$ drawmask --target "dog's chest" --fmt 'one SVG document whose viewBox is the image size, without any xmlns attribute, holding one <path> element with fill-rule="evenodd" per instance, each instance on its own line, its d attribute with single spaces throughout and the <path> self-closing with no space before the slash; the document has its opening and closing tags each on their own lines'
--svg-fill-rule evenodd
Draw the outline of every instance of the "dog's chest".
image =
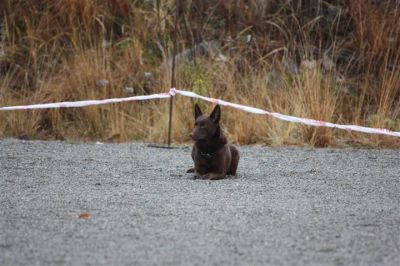
<svg viewBox="0 0 400 266">
<path fill-rule="evenodd" d="M 194 159 L 196 166 L 201 168 L 209 170 L 212 169 L 215 162 L 215 154 L 205 153 L 197 152 Z"/>
<path fill-rule="evenodd" d="M 195 160 L 200 162 L 203 163 L 209 164 L 213 162 L 215 158 L 214 159 L 215 155 L 214 154 L 198 152 L 195 157 L 196 157 Z"/>
</svg>

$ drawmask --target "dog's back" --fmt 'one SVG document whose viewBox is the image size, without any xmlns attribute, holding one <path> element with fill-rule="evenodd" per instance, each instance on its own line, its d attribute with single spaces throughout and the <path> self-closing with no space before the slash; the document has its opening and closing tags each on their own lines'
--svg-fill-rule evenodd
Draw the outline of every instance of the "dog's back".
<svg viewBox="0 0 400 266">
<path fill-rule="evenodd" d="M 220 115 L 221 111 L 218 105 L 214 108 L 213 112 L 208 116 L 203 115 L 197 103 L 195 106 L 195 127 L 190 135 L 194 141 L 194 145 L 192 151 L 192 158 L 194 162 L 194 169 L 190 169 L 195 173 L 195 177 L 205 179 L 219 179 L 223 178 L 227 175 L 235 175 L 240 157 L 237 148 L 228 143 L 219 126 Z"/>
</svg>

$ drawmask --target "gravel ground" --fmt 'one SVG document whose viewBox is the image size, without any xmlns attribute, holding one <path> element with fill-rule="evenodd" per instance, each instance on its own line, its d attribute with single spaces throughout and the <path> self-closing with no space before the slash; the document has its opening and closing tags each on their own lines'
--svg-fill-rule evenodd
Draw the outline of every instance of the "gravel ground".
<svg viewBox="0 0 400 266">
<path fill-rule="evenodd" d="M 0 265 L 80 265 L 84 264 L 179 265 L 400 265 L 400 150 L 354 150 L 248 147 L 240 147 L 241 155 L 237 177 L 216 181 L 193 180 L 185 171 L 191 166 L 190 148 L 168 149 L 156 149 L 144 144 L 81 144 L 47 141 L 27 141 L 6 139 L 0 142 Z M 82 213 L 91 214 L 89 219 L 77 218 Z"/>
</svg>

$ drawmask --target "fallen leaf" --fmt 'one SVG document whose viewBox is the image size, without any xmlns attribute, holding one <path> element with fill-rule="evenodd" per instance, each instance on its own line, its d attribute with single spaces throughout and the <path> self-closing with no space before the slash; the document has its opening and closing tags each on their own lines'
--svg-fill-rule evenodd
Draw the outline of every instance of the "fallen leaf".
<svg viewBox="0 0 400 266">
<path fill-rule="evenodd" d="M 93 216 L 89 213 L 81 213 L 78 217 L 78 218 L 83 219 L 89 219 Z"/>
</svg>

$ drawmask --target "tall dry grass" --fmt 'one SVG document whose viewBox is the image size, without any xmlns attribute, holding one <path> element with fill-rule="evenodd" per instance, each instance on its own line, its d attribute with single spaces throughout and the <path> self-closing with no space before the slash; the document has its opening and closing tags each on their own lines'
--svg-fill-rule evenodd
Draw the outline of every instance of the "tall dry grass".
<svg viewBox="0 0 400 266">
<path fill-rule="evenodd" d="M 351 123 L 400 131 L 400 8 L 395 1 L 279 1 L 188 1 L 182 1 L 179 22 L 179 52 L 205 40 L 216 40 L 222 44 L 222 52 L 228 59 L 220 61 L 211 55 L 197 55 L 195 60 L 179 60 L 177 72 L 178 87 L 206 95 L 291 115 L 339 123 Z M 130 1 L 126 0 L 74 1 L 7 0 L 2 2 L 3 19 L 0 23 L 0 106 L 117 97 L 168 91 L 171 74 L 168 63 L 172 49 L 174 1 Z M 120 141 L 139 140 L 165 142 L 167 133 L 168 101 L 158 100 L 89 107 L 53 110 L 0 112 L 0 137 Z M 243 144 L 334 146 L 355 145 L 377 147 L 400 147 L 400 139 L 305 126 L 223 108 L 223 127 L 230 140 Z M 188 134 L 193 123 L 193 100 L 177 96 L 174 101 L 173 139 L 177 142 L 189 141 Z M 212 109 L 209 104 L 201 103 L 204 109 Z M 146 77 L 145 72 L 153 73 L 151 78 Z"/>
</svg>

